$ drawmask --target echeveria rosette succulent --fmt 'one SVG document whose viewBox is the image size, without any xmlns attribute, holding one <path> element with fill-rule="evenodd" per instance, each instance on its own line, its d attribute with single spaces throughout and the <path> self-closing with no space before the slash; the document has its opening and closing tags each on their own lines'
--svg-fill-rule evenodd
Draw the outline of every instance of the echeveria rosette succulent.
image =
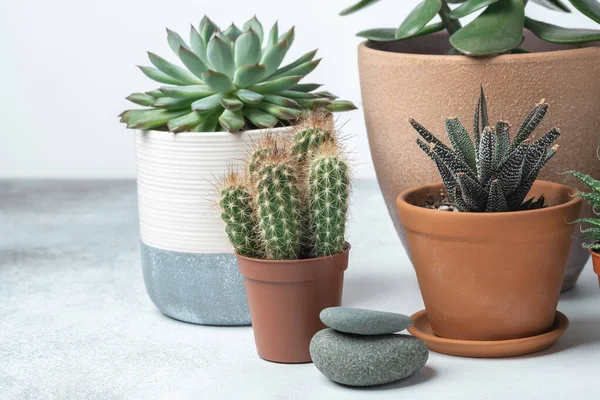
<svg viewBox="0 0 600 400">
<path fill-rule="evenodd" d="M 326 91 L 314 92 L 322 85 L 299 82 L 318 66 L 320 59 L 314 59 L 316 50 L 307 53 L 291 63 L 281 66 L 285 56 L 294 41 L 294 27 L 280 35 L 277 22 L 265 36 L 262 24 L 255 17 L 246 22 L 240 30 L 235 24 L 223 31 L 209 18 L 203 17 L 198 29 L 191 27 L 189 45 L 176 33 L 167 29 L 168 44 L 186 68 L 178 66 L 153 53 L 147 53 L 153 67 L 141 66 L 142 72 L 153 80 L 167 85 L 145 93 L 133 93 L 126 99 L 148 108 L 124 111 L 121 115 L 121 121 L 126 123 L 128 128 L 166 130 L 173 132 L 192 131 L 206 132 L 222 130 L 234 132 L 250 128 L 266 128 L 298 118 L 306 109 L 325 108 L 331 111 L 344 111 L 356 108 L 351 102 L 336 100 L 336 96 Z"/>
<path fill-rule="evenodd" d="M 600 31 L 587 29 L 569 29 L 533 19 L 525 16 L 526 0 L 422 0 L 397 28 L 372 29 L 360 32 L 356 35 L 374 41 L 388 41 L 401 40 L 429 34 L 446 29 L 450 35 L 450 43 L 456 51 L 469 56 L 486 56 L 511 52 L 524 52 L 519 47 L 523 39 L 523 29 L 528 29 L 541 39 L 552 43 L 577 44 L 600 41 Z M 574 7 L 595 22 L 600 23 L 600 3 L 596 0 L 568 0 Z M 571 11 L 564 0 L 530 0 L 557 13 L 570 13 Z M 341 15 L 350 14 L 381 0 L 362 0 L 352 6 L 342 11 Z M 473 21 L 463 27 L 459 19 L 479 11 L 482 11 Z M 441 22 L 432 22 L 436 16 L 440 17 Z M 449 4 L 459 4 L 454 9 Z"/>
<path fill-rule="evenodd" d="M 579 192 L 575 195 L 581 197 L 591 205 L 595 214 L 600 216 L 600 181 L 582 173 L 575 171 L 568 171 L 566 172 L 574 176 L 591 189 L 591 192 Z M 589 241 L 582 246 L 584 247 L 600 253 L 600 217 L 592 218 L 586 217 L 573 222 L 576 223 L 578 222 L 589 226 L 581 231 Z"/>
</svg>

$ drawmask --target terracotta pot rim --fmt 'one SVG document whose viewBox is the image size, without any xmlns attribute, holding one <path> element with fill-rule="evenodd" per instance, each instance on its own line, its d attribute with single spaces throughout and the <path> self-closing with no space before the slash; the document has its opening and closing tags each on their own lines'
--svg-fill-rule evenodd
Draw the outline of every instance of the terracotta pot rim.
<svg viewBox="0 0 600 400">
<path fill-rule="evenodd" d="M 436 210 L 414 205 L 406 201 L 406 197 L 422 191 L 434 189 L 440 189 L 444 187 L 443 182 L 435 182 L 411 188 L 404 191 L 397 196 L 397 204 L 399 208 L 402 208 L 414 213 L 421 214 L 439 213 L 438 218 L 449 218 L 454 220 L 457 218 L 469 218 L 484 221 L 488 221 L 495 220 L 499 218 L 517 218 L 545 213 L 550 213 L 554 211 L 572 207 L 583 202 L 582 198 L 574 195 L 569 201 L 559 204 L 535 210 L 515 211 L 493 213 L 475 212 L 445 212 L 440 213 Z M 562 184 L 543 180 L 536 180 L 535 183 L 540 184 L 560 190 L 568 190 L 570 194 L 576 192 L 576 189 Z"/>
<path fill-rule="evenodd" d="M 571 49 L 564 49 L 541 52 L 514 54 L 505 54 L 493 56 L 481 57 L 472 57 L 461 55 L 420 54 L 397 52 L 378 49 L 368 46 L 369 40 L 365 40 L 358 45 L 359 51 L 363 51 L 378 56 L 384 53 L 387 57 L 399 59 L 425 59 L 430 62 L 438 61 L 445 63 L 464 64 L 469 63 L 480 62 L 500 64 L 505 63 L 512 63 L 516 60 L 527 61 L 539 61 L 540 58 L 569 59 L 573 57 L 592 56 L 597 56 L 600 52 L 600 47 L 594 46 L 583 47 Z"/>
<path fill-rule="evenodd" d="M 341 256 L 349 253 L 352 246 L 346 242 L 346 247 L 344 251 L 328 256 L 319 257 L 315 258 L 297 259 L 291 260 L 270 260 L 254 258 L 243 256 L 235 253 L 236 257 L 239 259 L 266 264 L 293 264 L 314 262 L 318 262 L 322 260 L 329 259 Z"/>
<path fill-rule="evenodd" d="M 593 263 L 592 264 L 594 272 L 598 275 L 600 280 L 600 253 L 597 252 L 591 249 L 588 249 L 591 255 Z"/>
</svg>

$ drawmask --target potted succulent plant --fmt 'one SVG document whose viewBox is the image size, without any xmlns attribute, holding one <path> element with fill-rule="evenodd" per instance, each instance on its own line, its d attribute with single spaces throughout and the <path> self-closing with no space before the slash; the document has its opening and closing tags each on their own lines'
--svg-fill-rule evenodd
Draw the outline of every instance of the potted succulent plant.
<svg viewBox="0 0 600 400">
<path fill-rule="evenodd" d="M 560 125 L 571 137 L 551 165 L 541 174 L 541 178 L 567 184 L 578 184 L 571 177 L 557 174 L 568 169 L 585 170 L 600 176 L 600 165 L 584 151 L 589 145 L 600 145 L 597 129 L 600 124 L 600 46 L 600 30 L 567 29 L 555 25 L 565 13 L 571 12 L 570 4 L 593 21 L 600 22 L 600 4 L 595 0 L 531 0 L 423 0 L 397 27 L 362 31 L 357 35 L 368 40 L 358 47 L 359 71 L 364 113 L 371 152 L 379 183 L 392 219 L 404 244 L 404 232 L 397 215 L 395 201 L 397 193 L 435 178 L 436 170 L 412 143 L 406 126 L 398 136 L 397 122 L 413 117 L 435 130 L 444 129 L 442 116 L 453 115 L 465 120 L 470 114 L 468 103 L 459 100 L 466 98 L 483 83 L 495 108 L 491 111 L 500 118 L 512 121 L 522 119 L 521 110 L 543 97 L 555 106 L 549 123 Z M 581 248 L 581 240 L 573 241 L 563 289 L 572 287 L 590 255 Z M 525 15 L 525 7 L 533 2 L 551 9 L 554 16 L 553 21 L 539 21 Z M 347 15 L 378 2 L 378 0 L 364 0 L 341 12 Z M 462 17 L 481 11 L 469 24 L 463 24 Z M 586 207 L 586 215 L 591 216 L 591 210 Z M 510 96 L 512 101 L 499 101 Z"/>
<path fill-rule="evenodd" d="M 585 234 L 585 238 L 588 242 L 583 244 L 584 248 L 589 249 L 592 257 L 594 271 L 598 276 L 599 285 L 600 283 L 600 218 L 598 218 L 600 207 L 600 181 L 593 178 L 588 175 L 575 171 L 568 171 L 568 173 L 576 177 L 584 184 L 590 188 L 593 192 L 579 192 L 575 195 L 582 197 L 592 208 L 597 217 L 590 217 L 582 218 L 574 222 L 578 222 L 589 226 L 581 232 Z M 600 155 L 597 156 L 600 160 Z"/>
<path fill-rule="evenodd" d="M 430 324 L 435 335 L 441 338 L 480 341 L 497 341 L 532 337 L 547 332 L 553 324 L 569 250 L 573 225 L 566 223 L 579 217 L 581 198 L 571 196 L 574 190 L 561 184 L 535 180 L 541 170 L 556 153 L 558 147 L 551 144 L 561 135 L 555 127 L 534 141 L 529 137 L 541 121 L 547 104 L 538 104 L 522 123 L 511 142 L 508 122 L 500 121 L 490 127 L 485 100 L 482 92 L 476 111 L 473 140 L 458 118 L 445 119 L 446 130 L 453 148 L 444 144 L 415 120 L 409 121 L 422 138 L 417 139 L 418 147 L 433 161 L 444 183 L 419 186 L 405 191 L 397 197 L 398 214 L 406 229 L 409 252 L 414 265 Z"/>
<path fill-rule="evenodd" d="M 261 358 L 271 361 L 286 363 L 310 362 L 309 346 L 312 336 L 324 327 L 318 316 L 322 309 L 341 305 L 344 272 L 347 268 L 350 247 L 345 238 L 345 232 L 350 182 L 349 169 L 343 152 L 336 143 L 336 138 L 332 131 L 320 124 L 308 124 L 298 128 L 291 145 L 287 146 L 268 135 L 262 138 L 248 159 L 245 176 L 230 170 L 220 185 L 219 204 L 229 239 L 236 250 L 240 272 L 244 276 L 257 351 Z"/>
<path fill-rule="evenodd" d="M 139 67 L 144 74 L 163 85 L 152 91 L 131 94 L 127 99 L 145 108 L 124 111 L 120 120 L 135 131 L 138 195 L 143 270 L 146 288 L 154 304 L 166 315 L 187 322 L 216 325 L 232 325 L 249 324 L 250 320 L 242 278 L 239 274 L 235 258 L 212 207 L 211 195 L 215 182 L 214 176 L 224 169 L 228 160 L 243 158 L 249 149 L 252 139 L 260 137 L 261 129 L 270 129 L 274 135 L 288 134 L 302 112 L 317 106 L 336 111 L 354 109 L 351 103 L 337 100 L 329 92 L 315 92 L 320 85 L 299 82 L 318 65 L 320 60 L 314 60 L 316 51 L 312 51 L 292 62 L 281 65 L 294 40 L 294 27 L 280 35 L 277 23 L 267 33 L 263 33 L 263 26 L 255 17 L 246 22 L 241 29 L 233 24 L 222 32 L 210 18 L 204 17 L 198 27 L 191 26 L 188 44 L 176 33 L 167 29 L 168 44 L 184 66 L 176 65 L 153 53 L 147 53 L 154 67 Z"/>
</svg>

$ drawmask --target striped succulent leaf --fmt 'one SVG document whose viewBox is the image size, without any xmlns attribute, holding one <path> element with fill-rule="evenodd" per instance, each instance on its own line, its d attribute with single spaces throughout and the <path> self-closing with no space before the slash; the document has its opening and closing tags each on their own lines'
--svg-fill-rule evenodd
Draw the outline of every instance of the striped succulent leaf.
<svg viewBox="0 0 600 400">
<path fill-rule="evenodd" d="M 561 134 L 555 127 L 534 142 L 529 138 L 543 118 L 549 105 L 545 103 L 538 104 L 521 125 L 514 140 L 510 142 L 510 130 L 508 122 L 498 121 L 493 128 L 489 123 L 486 100 L 482 88 L 475 111 L 473 140 L 469 135 L 463 124 L 456 118 L 447 119 L 445 126 L 452 148 L 444 144 L 419 123 L 411 119 L 410 123 L 421 137 L 416 140 L 419 147 L 435 162 L 451 202 L 461 211 L 474 212 L 498 212 L 524 210 L 540 208 L 544 206 L 544 198 L 524 200 L 541 170 L 557 151 L 558 145 L 551 145 Z M 600 204 L 600 193 L 598 199 Z"/>
<path fill-rule="evenodd" d="M 578 192 L 576 195 L 581 197 L 591 205 L 595 214 L 600 216 L 600 181 L 595 179 L 588 175 L 575 171 L 566 172 L 574 176 L 591 189 L 591 192 Z M 589 241 L 584 246 L 600 253 L 600 218 L 596 217 L 594 218 L 582 218 L 574 222 L 578 222 L 589 226 L 581 231 Z"/>
<path fill-rule="evenodd" d="M 167 29 L 167 41 L 183 66 L 177 65 L 153 53 L 147 53 L 152 66 L 141 66 L 141 71 L 149 78 L 165 85 L 144 93 L 134 93 L 126 98 L 132 102 L 147 108 L 135 110 L 127 110 L 120 115 L 121 121 L 127 124 L 127 128 L 165 130 L 173 132 L 194 131 L 225 131 L 234 132 L 251 128 L 265 128 L 295 120 L 307 109 L 326 108 L 331 111 L 345 111 L 357 108 L 351 102 L 339 100 L 329 92 L 314 92 L 320 85 L 299 82 L 319 65 L 320 59 L 315 60 L 316 50 L 307 53 L 293 62 L 281 66 L 294 40 L 295 34 L 294 27 L 281 34 L 276 22 L 266 35 L 260 22 L 255 16 L 240 28 L 233 24 L 223 31 L 210 18 L 204 17 L 197 28 L 192 25 L 188 44 L 179 34 Z"/>
</svg>

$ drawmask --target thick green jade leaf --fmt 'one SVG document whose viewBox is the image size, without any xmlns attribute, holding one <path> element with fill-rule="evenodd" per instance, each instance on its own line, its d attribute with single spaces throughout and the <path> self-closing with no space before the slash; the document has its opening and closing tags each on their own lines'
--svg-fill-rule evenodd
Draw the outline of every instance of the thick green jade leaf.
<svg viewBox="0 0 600 400">
<path fill-rule="evenodd" d="M 246 65 L 240 67 L 236 70 L 235 75 L 233 82 L 237 87 L 241 88 L 245 88 L 249 86 L 253 85 L 259 82 L 265 75 L 267 70 L 264 65 L 256 64 Z"/>
<path fill-rule="evenodd" d="M 372 29 L 359 32 L 356 35 L 363 38 L 374 41 L 391 41 L 400 40 L 395 37 L 396 29 L 394 28 L 378 28 L 376 29 Z M 445 28 L 443 22 L 436 22 L 428 25 L 415 34 L 409 37 L 403 39 L 407 39 L 426 35 L 443 30 Z"/>
<path fill-rule="evenodd" d="M 441 0 L 424 0 L 415 7 L 397 29 L 395 35 L 396 39 L 402 39 L 413 36 L 429 23 L 437 14 L 440 10 L 442 6 Z"/>
<path fill-rule="evenodd" d="M 241 100 L 246 103 L 252 104 L 253 103 L 257 103 L 263 100 L 263 95 L 260 94 L 246 89 L 240 89 L 235 92 L 236 96 Z"/>
<path fill-rule="evenodd" d="M 162 72 L 182 82 L 189 84 L 196 84 L 201 82 L 188 71 L 178 66 L 171 63 L 159 56 L 151 52 L 148 52 L 148 57 L 152 64 Z"/>
<path fill-rule="evenodd" d="M 468 15 L 499 1 L 497 0 L 468 0 L 450 12 L 448 15 L 450 18 L 457 19 L 462 18 Z"/>
<path fill-rule="evenodd" d="M 525 23 L 525 27 L 531 31 L 541 39 L 552 43 L 569 44 L 575 44 L 586 43 L 596 41 L 600 41 L 600 30 L 576 29 L 569 29 L 557 26 L 534 20 L 530 18 L 526 18 Z"/>
<path fill-rule="evenodd" d="M 210 110 L 220 105 L 220 100 L 225 96 L 220 93 L 216 93 L 216 94 L 200 99 L 192 103 L 191 106 L 192 110 L 199 111 L 205 111 Z"/>
<path fill-rule="evenodd" d="M 242 112 L 244 116 L 250 120 L 253 124 L 260 128 L 267 128 L 272 127 L 276 125 L 278 121 L 276 117 L 266 112 L 254 109 L 244 109 Z"/>
<path fill-rule="evenodd" d="M 288 77 L 283 77 L 249 87 L 249 90 L 262 94 L 269 93 L 273 93 L 288 89 L 298 83 L 302 78 L 302 76 L 290 76 Z"/>
<path fill-rule="evenodd" d="M 206 66 L 194 52 L 184 47 L 180 47 L 178 55 L 182 62 L 187 67 L 189 71 L 197 77 L 202 79 L 201 74 L 209 69 Z"/>
<path fill-rule="evenodd" d="M 274 45 L 268 50 L 264 54 L 259 64 L 265 65 L 266 69 L 266 76 L 270 75 L 277 70 L 284 58 L 289 48 L 287 41 L 284 40 Z"/>
<path fill-rule="evenodd" d="M 215 93 L 215 91 L 207 86 L 203 85 L 190 85 L 188 86 L 164 86 L 159 89 L 161 94 L 174 98 L 191 98 L 196 99 L 204 97 L 211 95 Z"/>
<path fill-rule="evenodd" d="M 261 42 L 258 35 L 251 28 L 240 36 L 235 43 L 235 64 L 238 68 L 245 65 L 259 63 L 261 56 Z"/>
<path fill-rule="evenodd" d="M 546 8 L 556 11 L 560 11 L 570 13 L 571 11 L 569 7 L 564 4 L 561 0 L 531 0 L 531 1 L 540 5 Z"/>
<path fill-rule="evenodd" d="M 596 0 L 569 0 L 572 5 L 578 10 L 591 19 L 600 24 L 600 3 Z"/>
<path fill-rule="evenodd" d="M 207 52 L 208 60 L 215 70 L 233 78 L 234 68 L 233 50 L 230 44 L 217 36 L 213 36 L 208 43 L 207 48 Z"/>
<path fill-rule="evenodd" d="M 357 3 L 343 10 L 338 14 L 342 16 L 347 15 L 348 15 L 380 1 L 381 0 L 362 0 Z"/>
<path fill-rule="evenodd" d="M 217 92 L 222 93 L 228 93 L 237 89 L 233 84 L 230 78 L 226 75 L 222 73 L 210 70 L 206 72 L 202 73 L 202 79 L 206 85 Z"/>
<path fill-rule="evenodd" d="M 229 110 L 225 109 L 219 118 L 219 122 L 227 131 L 232 132 L 236 132 L 242 129 L 244 125 L 244 118 L 240 110 L 234 111 Z"/>
<path fill-rule="evenodd" d="M 242 30 L 244 31 L 253 30 L 258 36 L 260 42 L 262 45 L 264 34 L 263 27 L 259 20 L 258 20 L 256 16 L 254 16 L 254 17 L 245 23 L 244 24 Z"/>
<path fill-rule="evenodd" d="M 450 38 L 450 42 L 452 46 L 465 55 L 474 56 L 485 56 L 498 54 L 506 52 L 519 46 L 522 40 L 524 21 L 525 19 L 524 8 L 522 0 L 505 0 L 489 5 L 486 10 L 470 23 L 453 34 Z"/>
</svg>

